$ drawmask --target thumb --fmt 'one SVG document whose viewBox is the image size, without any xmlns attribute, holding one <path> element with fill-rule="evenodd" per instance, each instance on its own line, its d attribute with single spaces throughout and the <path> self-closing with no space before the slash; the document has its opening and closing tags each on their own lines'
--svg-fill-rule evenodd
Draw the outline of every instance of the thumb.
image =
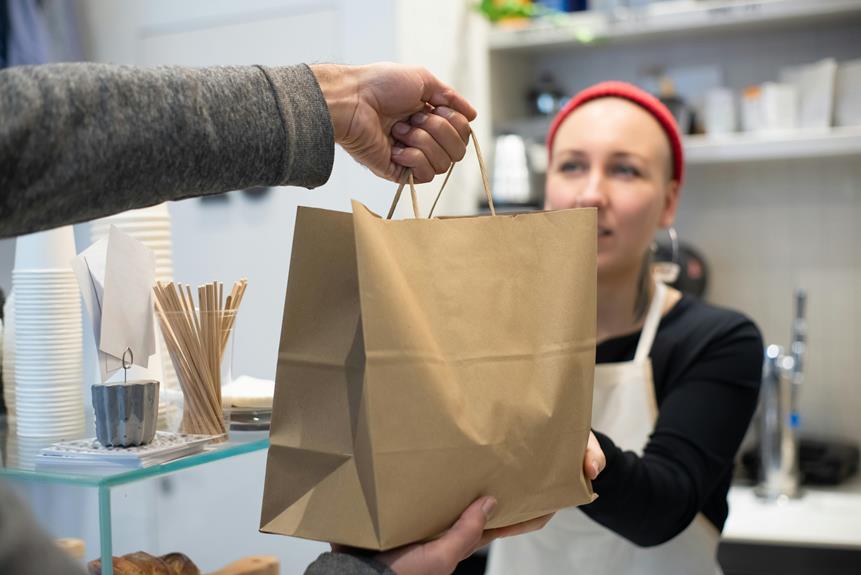
<svg viewBox="0 0 861 575">
<path fill-rule="evenodd" d="M 462 514 L 456 523 L 439 538 L 428 544 L 430 554 L 437 554 L 453 565 L 455 565 L 473 552 L 479 544 L 486 524 L 496 505 L 496 499 L 490 496 L 485 496 L 472 503 Z"/>
<path fill-rule="evenodd" d="M 447 106 L 461 113 L 470 121 L 476 119 L 477 113 L 473 106 L 461 95 L 451 87 L 441 81 L 426 69 L 422 68 L 419 71 L 423 86 L 422 100 L 429 103 L 435 107 L 442 106 Z"/>
</svg>

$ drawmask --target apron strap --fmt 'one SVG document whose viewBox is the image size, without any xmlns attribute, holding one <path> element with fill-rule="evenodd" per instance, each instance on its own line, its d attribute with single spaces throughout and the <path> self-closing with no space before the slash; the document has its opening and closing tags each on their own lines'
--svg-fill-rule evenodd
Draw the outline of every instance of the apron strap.
<svg viewBox="0 0 861 575">
<path fill-rule="evenodd" d="M 645 361 L 649 356 L 652 346 L 661 318 L 662 311 L 667 291 L 666 285 L 662 282 L 656 281 L 656 287 L 641 333 L 634 359 L 636 361 Z"/>
</svg>

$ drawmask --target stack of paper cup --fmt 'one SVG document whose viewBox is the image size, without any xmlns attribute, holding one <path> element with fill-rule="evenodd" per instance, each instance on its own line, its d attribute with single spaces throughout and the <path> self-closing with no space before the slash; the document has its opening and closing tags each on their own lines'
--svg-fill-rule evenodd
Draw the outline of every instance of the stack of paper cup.
<svg viewBox="0 0 861 575">
<path fill-rule="evenodd" d="M 3 312 L 3 342 L 2 346 L 3 392 L 7 413 L 7 417 L 14 418 L 16 413 L 15 404 L 15 336 L 14 292 L 11 292 L 4 305 Z"/>
<path fill-rule="evenodd" d="M 157 281 L 169 282 L 173 280 L 172 240 L 170 215 L 166 203 L 151 207 L 129 211 L 91 222 L 91 241 L 95 242 L 107 237 L 112 225 L 143 243 L 153 251 L 156 265 L 155 276 Z M 159 429 L 176 428 L 179 422 L 177 403 L 182 397 L 177 377 L 164 343 L 160 330 L 156 326 L 157 352 L 150 360 L 149 367 L 150 376 L 160 381 Z M 154 325 L 159 326 L 156 320 Z"/>
<path fill-rule="evenodd" d="M 20 237 L 16 242 L 16 259 L 12 277 L 15 317 L 15 396 L 18 435 L 26 437 L 80 437 L 84 431 L 84 408 L 82 390 L 83 367 L 82 322 L 79 292 L 74 274 L 69 263 L 75 255 L 74 233 L 70 225 L 62 228 Z"/>
</svg>

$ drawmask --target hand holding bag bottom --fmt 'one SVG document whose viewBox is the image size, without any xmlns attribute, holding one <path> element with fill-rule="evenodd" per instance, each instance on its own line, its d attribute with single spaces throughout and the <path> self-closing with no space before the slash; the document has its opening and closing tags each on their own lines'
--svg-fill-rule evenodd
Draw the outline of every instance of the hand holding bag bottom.
<svg viewBox="0 0 861 575">
<path fill-rule="evenodd" d="M 595 349 L 596 301 L 596 211 L 585 209 L 480 217 L 393 220 L 380 218 L 355 201 L 352 214 L 300 207 L 297 215 L 282 328 L 260 531 L 383 550 L 436 536 L 449 527 L 473 500 L 488 493 L 499 500 L 488 528 L 509 525 L 593 500 L 591 485 L 581 468 L 590 427 Z"/>
</svg>

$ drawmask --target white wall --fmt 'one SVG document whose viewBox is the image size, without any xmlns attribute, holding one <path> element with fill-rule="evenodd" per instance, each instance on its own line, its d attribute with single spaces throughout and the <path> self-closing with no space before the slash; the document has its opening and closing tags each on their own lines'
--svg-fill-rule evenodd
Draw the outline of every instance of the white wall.
<svg viewBox="0 0 861 575">
<path fill-rule="evenodd" d="M 398 62 L 424 66 L 445 82 L 454 87 L 466 97 L 480 113 L 472 126 L 486 155 L 491 145 L 489 106 L 489 86 L 486 80 L 487 57 L 486 40 L 490 25 L 472 8 L 472 2 L 461 0 L 437 0 L 433 2 L 417 2 L 413 0 L 397 0 L 396 7 L 398 30 Z M 467 156 L 457 165 L 437 208 L 437 215 L 474 214 L 481 189 L 481 180 L 474 149 L 471 144 Z M 436 181 L 420 187 L 423 209 L 427 210 L 441 182 Z"/>
<path fill-rule="evenodd" d="M 709 299 L 743 311 L 755 319 L 767 342 L 789 346 L 793 289 L 800 286 L 808 289 L 808 352 L 805 385 L 799 394 L 803 433 L 842 436 L 861 442 L 861 391 L 854 367 L 861 344 L 861 303 L 857 297 L 861 290 L 861 229 L 861 166 L 856 160 L 838 158 L 770 162 L 752 165 L 699 167 L 690 171 L 677 221 L 680 237 L 699 247 L 709 260 L 712 278 Z"/>
</svg>

